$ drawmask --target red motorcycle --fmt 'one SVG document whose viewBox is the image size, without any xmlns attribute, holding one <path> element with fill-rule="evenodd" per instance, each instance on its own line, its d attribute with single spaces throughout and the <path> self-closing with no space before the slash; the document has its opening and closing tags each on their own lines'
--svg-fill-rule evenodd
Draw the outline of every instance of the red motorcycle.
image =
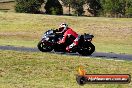
<svg viewBox="0 0 132 88">
<path fill-rule="evenodd" d="M 64 44 L 60 44 L 56 43 L 63 37 L 63 34 L 58 32 L 55 30 L 49 29 L 51 30 L 46 31 L 43 36 L 41 40 L 39 42 L 37 46 L 40 51 L 45 52 L 51 52 L 53 50 L 56 52 L 66 52 L 66 46 L 70 45 L 71 43 L 72 45 L 72 42 L 69 36 L 68 38 L 67 36 L 66 41 Z M 79 44 L 71 49 L 70 53 L 74 53 L 78 52 L 79 54 L 84 56 L 91 55 L 95 50 L 95 46 L 91 43 L 92 39 L 94 36 L 89 34 L 87 34 L 85 33 L 84 35 L 80 35 Z"/>
</svg>

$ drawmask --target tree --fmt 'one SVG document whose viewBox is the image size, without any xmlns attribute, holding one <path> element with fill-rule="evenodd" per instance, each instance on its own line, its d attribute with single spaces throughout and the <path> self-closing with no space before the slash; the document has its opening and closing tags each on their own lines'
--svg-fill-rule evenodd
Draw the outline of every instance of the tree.
<svg viewBox="0 0 132 88">
<path fill-rule="evenodd" d="M 101 5 L 100 0 L 86 0 L 87 3 L 89 8 L 88 9 L 88 13 L 89 11 L 92 15 L 93 13 L 93 16 L 97 16 L 98 15 L 101 8 Z"/>
<path fill-rule="evenodd" d="M 24 13 L 22 12 L 27 13 L 39 13 L 40 12 L 39 8 L 40 9 L 43 2 L 44 4 L 44 0 L 16 0 L 16 4 L 15 9 L 16 12 L 19 12 Z"/>
<path fill-rule="evenodd" d="M 44 8 L 46 9 L 46 14 L 60 15 L 64 14 L 63 13 L 63 9 L 62 6 L 58 0 L 47 0 L 46 4 Z"/>
<path fill-rule="evenodd" d="M 84 4 L 87 4 L 88 6 L 88 13 L 89 11 L 92 15 L 93 13 L 93 16 L 97 16 L 98 15 L 101 8 L 100 0 L 62 0 L 62 1 L 64 5 L 69 7 L 69 15 L 70 13 L 70 8 L 71 8 L 75 9 L 75 13 L 79 15 L 83 15 L 84 11 L 83 12 L 84 6 L 83 8 Z"/>
<path fill-rule="evenodd" d="M 85 0 L 72 0 L 72 6 L 71 4 L 72 8 L 76 9 L 75 10 L 75 14 L 80 15 L 78 16 L 83 15 L 84 11 L 83 6 L 85 4 Z"/>
<path fill-rule="evenodd" d="M 101 0 L 101 5 L 103 9 L 102 8 L 103 15 L 108 15 L 108 14 L 112 17 L 123 17 L 127 16 L 131 17 L 132 15 L 132 1 L 130 0 Z"/>
<path fill-rule="evenodd" d="M 69 15 L 71 15 L 71 3 L 72 5 L 71 1 L 73 0 L 60 0 L 63 2 L 64 6 L 68 7 L 69 9 Z"/>
<path fill-rule="evenodd" d="M 82 15 L 84 13 L 83 8 L 84 3 L 85 5 L 85 0 L 63 0 L 61 1 L 65 4 L 64 5 L 69 7 L 69 15 L 70 13 L 70 8 L 73 8 L 75 10 L 75 14 L 80 15 Z"/>
<path fill-rule="evenodd" d="M 125 7 L 125 13 L 126 17 L 132 17 L 132 0 L 126 0 Z"/>
</svg>

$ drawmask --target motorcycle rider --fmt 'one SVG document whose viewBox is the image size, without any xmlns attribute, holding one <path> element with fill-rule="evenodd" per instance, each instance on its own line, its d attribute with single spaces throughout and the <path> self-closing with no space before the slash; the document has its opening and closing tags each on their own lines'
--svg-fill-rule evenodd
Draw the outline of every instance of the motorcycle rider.
<svg viewBox="0 0 132 88">
<path fill-rule="evenodd" d="M 72 37 L 70 36 L 75 37 L 73 39 L 75 40 L 72 40 L 73 43 L 66 47 L 66 51 L 68 51 L 69 52 L 73 47 L 78 45 L 79 36 L 75 31 L 74 32 L 72 28 L 68 27 L 69 26 L 65 23 L 61 23 L 63 24 L 60 24 L 59 29 L 59 31 L 63 33 L 63 38 L 61 40 L 60 39 L 58 43 L 61 44 L 61 43 L 65 43 L 67 37 Z"/>
</svg>

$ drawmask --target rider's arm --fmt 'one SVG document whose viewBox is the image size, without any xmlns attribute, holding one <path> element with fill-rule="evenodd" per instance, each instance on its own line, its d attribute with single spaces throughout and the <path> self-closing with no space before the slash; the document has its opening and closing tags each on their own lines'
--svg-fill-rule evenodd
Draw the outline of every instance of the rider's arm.
<svg viewBox="0 0 132 88">
<path fill-rule="evenodd" d="M 58 42 L 60 43 L 64 43 L 66 39 L 67 35 L 68 37 L 68 32 L 65 32 L 62 39 Z"/>
</svg>

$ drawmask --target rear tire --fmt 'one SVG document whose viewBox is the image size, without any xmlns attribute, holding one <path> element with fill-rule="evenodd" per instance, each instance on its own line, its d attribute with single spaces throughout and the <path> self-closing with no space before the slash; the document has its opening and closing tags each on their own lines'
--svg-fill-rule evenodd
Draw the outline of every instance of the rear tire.
<svg viewBox="0 0 132 88">
<path fill-rule="evenodd" d="M 49 52 L 53 50 L 51 46 L 46 45 L 42 42 L 40 41 L 37 46 L 40 51 L 45 52 Z"/>
<path fill-rule="evenodd" d="M 95 50 L 95 46 L 90 42 L 88 42 L 82 45 L 84 46 L 80 47 L 82 48 L 78 50 L 78 53 L 84 56 L 86 56 L 91 55 Z"/>
</svg>

